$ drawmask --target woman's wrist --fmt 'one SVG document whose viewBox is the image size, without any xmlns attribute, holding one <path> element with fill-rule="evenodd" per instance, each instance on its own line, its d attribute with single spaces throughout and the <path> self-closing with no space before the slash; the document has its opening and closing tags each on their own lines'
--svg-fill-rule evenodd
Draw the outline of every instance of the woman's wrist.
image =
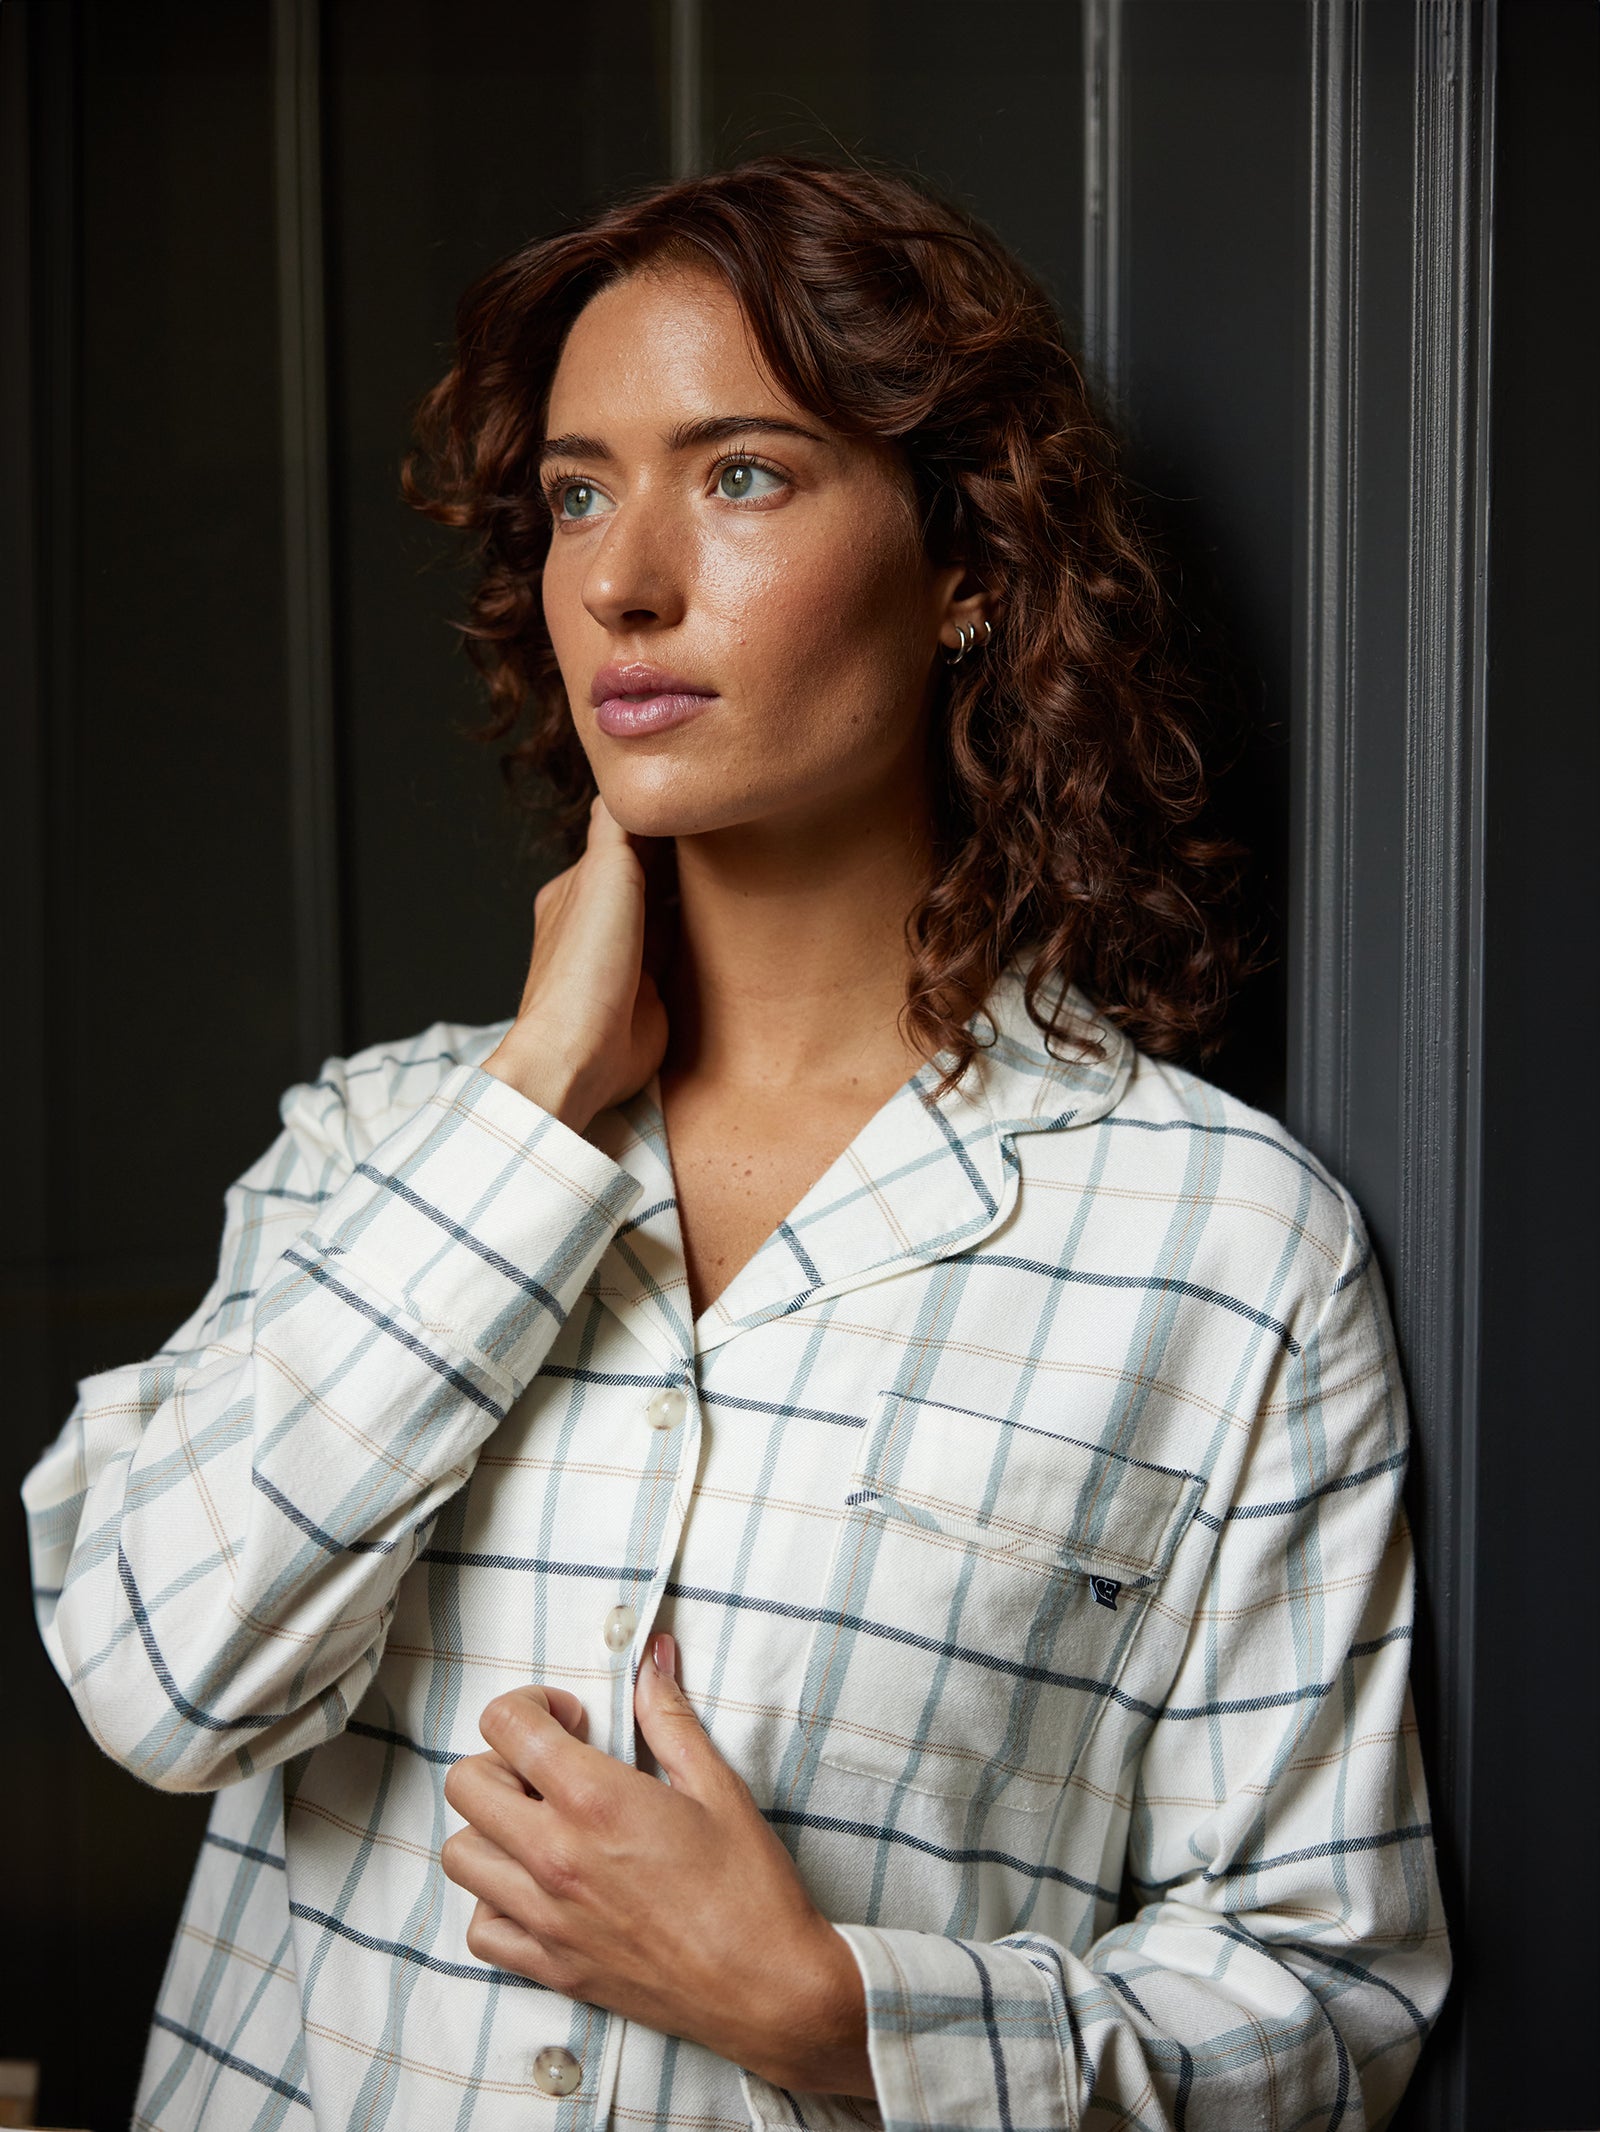
<svg viewBox="0 0 1600 2132">
<path fill-rule="evenodd" d="M 588 1127 L 598 1107 L 586 1096 L 586 1078 L 579 1068 L 546 1045 L 518 1039 L 515 1025 L 494 1052 L 483 1062 L 483 1070 L 498 1078 L 580 1135 Z"/>
<path fill-rule="evenodd" d="M 819 1915 L 817 1929 L 804 1953 L 784 1967 L 781 2010 L 768 2033 L 780 2041 L 778 2050 L 748 2068 L 773 2085 L 793 2092 L 871 2098 L 876 2094 L 868 2054 L 865 1988 L 849 1942 Z"/>
</svg>

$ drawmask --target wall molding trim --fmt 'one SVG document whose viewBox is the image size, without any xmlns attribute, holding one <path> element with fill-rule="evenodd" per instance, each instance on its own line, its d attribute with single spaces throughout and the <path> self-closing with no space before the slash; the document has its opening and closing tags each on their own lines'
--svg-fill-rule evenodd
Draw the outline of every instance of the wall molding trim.
<svg viewBox="0 0 1600 2132">
<path fill-rule="evenodd" d="M 1418 1557 L 1429 1595 L 1433 1644 L 1435 1817 L 1446 1827 L 1455 1900 L 1464 1901 L 1470 1883 L 1478 1498 L 1478 1380 L 1483 1146 L 1485 781 L 1492 197 L 1496 0 L 1420 0 L 1416 13 L 1416 109 L 1413 193 L 1412 444 L 1409 477 L 1410 564 L 1401 1044 L 1402 1140 L 1398 1282 L 1403 1293 L 1409 1390 L 1431 1453 Z M 1457 2046 L 1437 2069 L 1428 2099 L 1438 2131 L 1471 2121 L 1469 2050 Z"/>
<path fill-rule="evenodd" d="M 704 0 L 670 0 L 668 43 L 669 158 L 672 179 L 680 180 L 698 175 L 707 168 L 705 112 L 707 102 Z"/>
<path fill-rule="evenodd" d="M 1411 1500 L 1420 1574 L 1415 1676 L 1426 1723 L 1426 1764 L 1451 1927 L 1461 1929 L 1472 1842 L 1472 1727 L 1478 1501 L 1477 1375 L 1481 1242 L 1488 443 L 1496 0 L 1416 0 L 1405 14 L 1353 0 L 1309 0 L 1310 132 L 1303 546 L 1290 927 L 1289 1123 L 1362 1201 L 1388 1275 L 1412 1413 Z M 1453 2001 L 1402 2119 L 1441 2132 L 1471 2125 L 1471 2038 Z"/>
<path fill-rule="evenodd" d="M 1124 118 L 1123 0 L 1082 0 L 1083 143 L 1082 320 L 1084 357 L 1092 385 L 1114 406 L 1120 401 L 1124 381 L 1126 213 L 1126 144 Z"/>
<path fill-rule="evenodd" d="M 1297 1132 L 1342 1177 L 1347 1165 L 1352 933 L 1350 829 L 1353 809 L 1350 727 L 1355 677 L 1358 451 L 1355 357 L 1359 294 L 1356 243 L 1360 222 L 1360 10 L 1356 0 L 1328 0 L 1310 10 L 1310 119 L 1305 607 L 1303 622 L 1303 744 L 1294 842 L 1301 859 L 1291 920 L 1300 981 L 1292 988 L 1289 1060 L 1291 1118 Z"/>
<path fill-rule="evenodd" d="M 298 1036 L 301 1070 L 311 1074 L 326 1056 L 345 1049 L 347 1027 L 330 514 L 323 212 L 321 40 L 320 0 L 273 0 L 272 37 L 284 523 L 286 693 L 289 731 L 289 827 L 293 885 Z"/>
</svg>

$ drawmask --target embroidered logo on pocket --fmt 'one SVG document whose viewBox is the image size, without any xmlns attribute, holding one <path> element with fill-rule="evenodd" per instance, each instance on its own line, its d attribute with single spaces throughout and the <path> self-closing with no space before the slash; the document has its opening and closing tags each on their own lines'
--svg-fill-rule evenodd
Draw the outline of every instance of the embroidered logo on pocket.
<svg viewBox="0 0 1600 2132">
<path fill-rule="evenodd" d="M 1122 1587 L 1120 1580 L 1092 1574 L 1089 1579 L 1094 1599 L 1098 1604 L 1111 1610 L 1116 1610 L 1118 1595 Z"/>
</svg>

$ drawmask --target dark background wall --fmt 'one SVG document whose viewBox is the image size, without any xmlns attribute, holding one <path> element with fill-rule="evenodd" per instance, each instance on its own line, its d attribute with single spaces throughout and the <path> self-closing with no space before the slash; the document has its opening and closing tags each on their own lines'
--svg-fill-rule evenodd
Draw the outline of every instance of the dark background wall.
<svg viewBox="0 0 1600 2132">
<path fill-rule="evenodd" d="M 1418 1421 L 1411 1498 L 1425 1572 L 1416 1678 L 1461 1979 L 1405 2112 L 1410 2125 L 1557 2132 L 1600 2122 L 1593 2051 L 1597 1669 L 1587 1566 L 1600 1460 L 1585 1329 L 1596 1278 L 1596 1167 L 1585 1099 L 1596 1050 L 1596 422 L 1593 390 L 1596 11 L 1584 0 L 843 0 L 781 10 L 729 0 L 234 0 L 5 0 L 0 7 L 0 680 L 9 721 L 3 836 L 8 957 L 4 1501 L 93 1370 L 157 1346 L 208 1280 L 223 1187 L 271 1138 L 277 1095 L 330 1051 L 511 1007 L 542 863 L 505 810 L 490 757 L 466 739 L 478 702 L 447 625 L 463 586 L 447 546 L 397 500 L 410 407 L 444 364 L 455 295 L 483 265 L 627 185 L 764 146 L 827 144 L 905 161 L 976 207 L 1041 274 L 1086 345 L 1248 729 L 1231 803 L 1252 838 L 1275 964 L 1242 998 L 1217 1076 L 1290 1121 L 1349 1181 L 1371 1216 L 1393 1291 Z M 42 2119 L 109 2131 L 126 2120 L 143 2032 L 205 1806 L 142 1791 L 94 1752 L 32 1636 L 21 1517 L 3 1513 L 4 2055 L 43 2058 Z"/>
</svg>

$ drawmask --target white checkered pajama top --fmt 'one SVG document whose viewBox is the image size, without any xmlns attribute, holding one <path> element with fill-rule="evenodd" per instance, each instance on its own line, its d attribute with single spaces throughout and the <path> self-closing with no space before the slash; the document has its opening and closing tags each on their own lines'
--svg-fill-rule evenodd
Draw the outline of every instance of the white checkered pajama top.
<svg viewBox="0 0 1600 2132">
<path fill-rule="evenodd" d="M 697 1323 L 691 1316 L 667 1145 L 653 1087 L 579 1137 L 479 1067 L 504 1030 L 449 1027 L 336 1063 L 285 1097 L 281 1137 L 230 1192 L 218 1280 L 160 1354 L 95 1377 L 26 1485 L 41 1626 L 93 1738 L 147 1784 L 217 1794 L 153 2024 L 134 2123 L 166 2132 L 512 2132 L 876 2125 L 1000 2132 L 1360 2132 L 1386 2123 L 1442 1999 L 1450 1968 L 1408 1686 L 1414 1560 L 1401 1502 L 1407 1424 L 1386 1307 L 1359 1218 L 1344 1192 L 1273 1122 L 1183 1071 L 1150 1061 L 1072 994 L 1099 1056 L 1050 1057 L 1009 977 L 990 1005 L 998 1040 L 952 1095 L 928 1066 L 896 1093 Z M 494 1695 L 532 1681 L 575 1691 L 595 1745 L 633 1761 L 632 1679 L 653 1631 L 678 1637 L 683 1688 L 852 1948 L 864 1981 L 877 2105 L 781 2092 L 707 2052 L 482 1964 L 465 1945 L 473 1899 L 443 1876 L 444 1779 Z M 535 2062 L 554 2049 L 572 2092 L 548 2093 Z"/>
</svg>

